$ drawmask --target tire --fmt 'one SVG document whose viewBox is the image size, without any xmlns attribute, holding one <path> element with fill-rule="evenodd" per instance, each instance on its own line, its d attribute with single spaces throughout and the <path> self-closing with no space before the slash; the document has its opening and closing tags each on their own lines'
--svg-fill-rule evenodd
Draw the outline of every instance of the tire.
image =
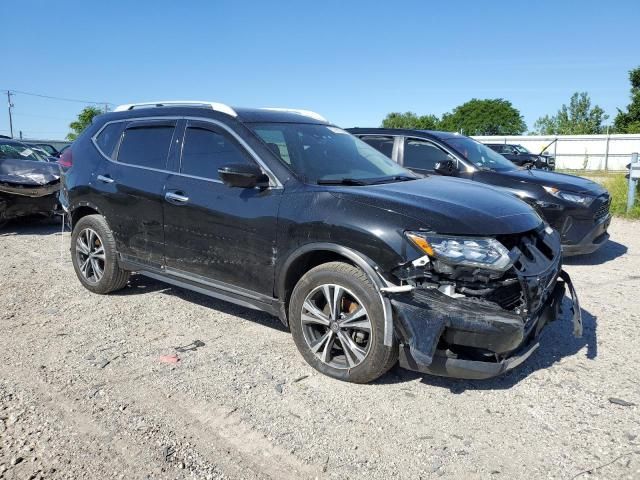
<svg viewBox="0 0 640 480">
<path fill-rule="evenodd" d="M 94 214 L 83 217 L 74 225 L 71 240 L 71 253 L 74 269 L 82 285 L 93 293 L 106 294 L 119 290 L 126 286 L 131 272 L 121 269 L 118 263 L 114 236 L 102 215 Z"/>
<path fill-rule="evenodd" d="M 325 375 L 344 381 L 356 383 L 368 383 L 380 377 L 396 363 L 398 356 L 398 346 L 395 338 L 391 347 L 384 346 L 384 320 L 383 307 L 378 293 L 366 274 L 355 266 L 341 262 L 330 262 L 311 269 L 299 280 L 293 291 L 289 305 L 289 324 L 296 346 L 306 361 L 314 368 Z M 333 308 L 327 298 L 335 298 Z"/>
</svg>

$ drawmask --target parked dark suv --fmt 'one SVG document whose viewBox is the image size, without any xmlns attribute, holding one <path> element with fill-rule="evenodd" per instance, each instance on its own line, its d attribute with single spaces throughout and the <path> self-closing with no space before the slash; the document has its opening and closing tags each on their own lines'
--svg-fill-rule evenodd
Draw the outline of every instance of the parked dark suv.
<svg viewBox="0 0 640 480">
<path fill-rule="evenodd" d="M 610 196 L 606 189 L 597 183 L 581 177 L 540 170 L 531 170 L 518 167 L 480 142 L 456 133 L 432 131 L 372 128 L 354 128 L 349 131 L 405 167 L 422 174 L 436 174 L 463 178 L 504 188 L 533 206 L 553 228 L 560 232 L 564 256 L 592 253 L 603 245 L 609 238 L 607 230 L 611 220 L 610 209 Z"/>
<path fill-rule="evenodd" d="M 234 109 L 222 104 L 205 103 L 194 105 L 161 103 L 126 105 L 97 118 L 61 157 L 64 168 L 62 201 L 72 221 L 71 256 L 79 280 L 89 291 L 105 294 L 125 287 L 131 271 L 275 315 L 291 330 L 296 345 L 307 362 L 322 373 L 345 381 L 368 382 L 383 374 L 399 358 L 406 368 L 443 375 L 478 378 L 493 376 L 518 365 L 536 349 L 539 331 L 557 316 L 567 285 L 572 297 L 576 332 L 581 328 L 579 307 L 569 277 L 562 271 L 560 238 L 531 207 L 513 196 L 473 182 L 437 176 L 421 178 L 313 112 L 271 109 Z"/>
<path fill-rule="evenodd" d="M 509 144 L 501 143 L 497 144 L 491 143 L 486 143 L 485 145 L 506 158 L 518 166 L 530 168 L 534 168 L 553 171 L 555 168 L 555 159 L 553 156 L 540 154 L 534 154 L 520 144 Z"/>
</svg>

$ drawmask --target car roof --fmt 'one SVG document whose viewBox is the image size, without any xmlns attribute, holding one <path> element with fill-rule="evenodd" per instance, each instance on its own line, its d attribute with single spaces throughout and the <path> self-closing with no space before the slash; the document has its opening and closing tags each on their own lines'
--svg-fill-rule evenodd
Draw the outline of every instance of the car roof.
<svg viewBox="0 0 640 480">
<path fill-rule="evenodd" d="M 159 102 L 149 102 L 137 104 L 127 104 L 118 106 L 113 112 L 105 114 L 109 119 L 135 117 L 176 115 L 177 116 L 212 116 L 213 113 L 226 115 L 244 123 L 296 123 L 331 124 L 328 120 L 318 113 L 308 110 L 276 107 L 264 108 L 240 108 L 214 102 L 176 101 L 161 101 Z"/>
<path fill-rule="evenodd" d="M 450 139 L 448 138 L 465 137 L 462 135 L 454 132 L 438 131 L 431 130 L 411 129 L 378 128 L 368 128 L 356 127 L 345 129 L 349 132 L 356 135 L 361 134 L 388 135 L 416 136 L 426 138 L 433 138 L 443 140 Z"/>
</svg>

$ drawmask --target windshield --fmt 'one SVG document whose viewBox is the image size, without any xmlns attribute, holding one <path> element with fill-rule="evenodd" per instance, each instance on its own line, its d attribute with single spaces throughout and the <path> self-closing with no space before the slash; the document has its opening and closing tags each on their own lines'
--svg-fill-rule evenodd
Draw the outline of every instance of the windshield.
<svg viewBox="0 0 640 480">
<path fill-rule="evenodd" d="M 455 149 L 474 165 L 480 169 L 486 169 L 500 171 L 511 170 L 516 169 L 515 165 L 504 157 L 493 150 L 478 142 L 467 137 L 462 136 L 443 139 L 445 142 Z"/>
<path fill-rule="evenodd" d="M 514 148 L 520 153 L 530 153 L 530 151 L 524 147 L 520 145 L 514 145 Z"/>
<path fill-rule="evenodd" d="M 26 145 L 16 142 L 2 142 L 0 145 L 0 159 L 20 159 L 38 161 L 44 161 L 44 159 L 33 150 Z"/>
<path fill-rule="evenodd" d="M 250 125 L 254 131 L 280 159 L 285 164 L 301 178 L 310 183 L 327 183 L 364 184 L 421 178 L 405 169 L 369 145 L 339 128 L 325 125 L 288 123 L 266 123 Z"/>
</svg>

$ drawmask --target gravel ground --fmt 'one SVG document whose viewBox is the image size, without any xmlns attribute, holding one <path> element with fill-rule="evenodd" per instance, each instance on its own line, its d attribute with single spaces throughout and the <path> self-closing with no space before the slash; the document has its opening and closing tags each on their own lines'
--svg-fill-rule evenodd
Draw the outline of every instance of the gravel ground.
<svg viewBox="0 0 640 480">
<path fill-rule="evenodd" d="M 585 329 L 583 339 L 573 339 L 569 320 L 556 322 L 546 329 L 540 349 L 518 370 L 490 381 L 462 381 L 422 375 L 395 368 L 373 385 L 350 385 L 319 375 L 304 363 L 289 335 L 275 318 L 134 275 L 125 291 L 107 297 L 90 294 L 77 281 L 68 256 L 69 233 L 61 235 L 55 225 L 30 221 L 9 225 L 0 232 L 0 328 L 3 340 L 0 354 L 0 479 L 68 478 L 184 479 L 259 478 L 456 478 L 475 479 L 552 478 L 640 478 L 640 304 L 638 300 L 640 280 L 640 224 L 615 219 L 611 227 L 612 239 L 597 255 L 565 260 L 581 299 Z M 163 363 L 160 356 L 178 353 L 179 363 Z"/>
</svg>

